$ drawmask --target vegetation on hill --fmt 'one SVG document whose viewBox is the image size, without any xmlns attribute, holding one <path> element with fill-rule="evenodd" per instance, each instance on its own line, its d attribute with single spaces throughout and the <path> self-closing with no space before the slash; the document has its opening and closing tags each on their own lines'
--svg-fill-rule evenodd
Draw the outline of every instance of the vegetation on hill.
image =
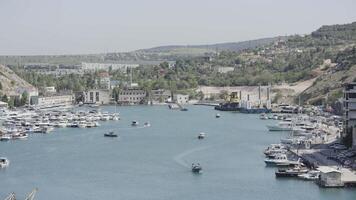
<svg viewBox="0 0 356 200">
<path fill-rule="evenodd" d="M 302 93 L 302 99 L 311 103 L 321 103 L 337 99 L 340 95 L 342 83 L 352 81 L 355 77 L 355 67 L 356 23 L 342 25 L 324 26 L 308 35 L 302 36 L 296 35 L 287 37 L 258 40 L 253 44 L 243 43 L 231 44 L 219 44 L 206 47 L 204 49 L 212 49 L 216 48 L 225 49 L 217 54 L 210 54 L 202 56 L 184 56 L 172 57 L 172 52 L 183 51 L 182 52 L 198 50 L 205 46 L 169 46 L 137 51 L 130 54 L 109 54 L 98 56 L 93 60 L 115 60 L 129 57 L 133 59 L 143 59 L 150 60 L 175 58 L 176 64 L 172 67 L 166 62 L 151 66 L 142 66 L 133 70 L 133 81 L 138 82 L 141 87 L 147 90 L 154 89 L 165 89 L 190 91 L 199 85 L 206 86 L 232 86 L 277 84 L 288 83 L 292 84 L 301 81 L 317 78 L 313 85 Z M 51 76 L 25 72 L 18 66 L 16 72 L 32 84 L 38 87 L 49 86 L 55 86 L 59 89 L 76 91 L 96 87 L 95 82 L 98 74 L 72 75 L 67 75 L 57 78 Z M 117 71 L 110 71 L 111 78 L 126 83 L 129 79 L 127 74 Z M 235 52 L 237 45 L 243 49 Z M 227 67 L 233 71 L 224 71 Z M 89 55 L 85 60 L 92 59 Z M 80 59 L 76 61 L 84 61 Z"/>
</svg>

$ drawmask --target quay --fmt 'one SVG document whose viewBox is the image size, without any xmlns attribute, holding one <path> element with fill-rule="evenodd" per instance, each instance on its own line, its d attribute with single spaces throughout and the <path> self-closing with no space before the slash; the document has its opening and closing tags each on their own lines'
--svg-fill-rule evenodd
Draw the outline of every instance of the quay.
<svg viewBox="0 0 356 200">
<path fill-rule="evenodd" d="M 289 152 L 301 158 L 305 164 L 309 167 L 314 169 L 318 169 L 321 173 L 319 180 L 316 182 L 322 187 L 356 187 L 356 172 L 344 167 L 334 160 L 328 159 L 335 154 L 332 150 L 328 149 L 289 149 Z M 333 175 L 329 174 L 333 173 Z M 340 174 L 339 175 L 334 174 Z"/>
</svg>

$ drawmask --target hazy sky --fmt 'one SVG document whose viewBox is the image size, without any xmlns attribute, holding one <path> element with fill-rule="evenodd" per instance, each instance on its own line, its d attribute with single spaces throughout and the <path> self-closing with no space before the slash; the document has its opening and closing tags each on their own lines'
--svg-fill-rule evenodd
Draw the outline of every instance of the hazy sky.
<svg viewBox="0 0 356 200">
<path fill-rule="evenodd" d="M 57 54 L 99 53 L 136 50 L 137 49 L 163 45 L 178 44 L 184 45 L 191 44 L 205 44 L 225 42 L 233 42 L 281 35 L 300 34 L 309 33 L 324 24 L 341 24 L 356 21 L 356 0 L 204 0 L 0 0 L 0 55 Z"/>
</svg>

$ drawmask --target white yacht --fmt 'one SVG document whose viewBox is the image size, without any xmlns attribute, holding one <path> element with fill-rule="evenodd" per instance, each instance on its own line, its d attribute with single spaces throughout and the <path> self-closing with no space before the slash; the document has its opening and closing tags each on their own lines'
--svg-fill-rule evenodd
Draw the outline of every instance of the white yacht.
<svg viewBox="0 0 356 200">
<path fill-rule="evenodd" d="M 315 180 L 319 178 L 320 173 L 321 172 L 316 170 L 312 170 L 308 172 L 303 174 L 299 174 L 298 177 L 299 178 L 306 180 Z"/>
<path fill-rule="evenodd" d="M 267 114 L 266 113 L 262 113 L 260 116 L 261 121 L 262 120 L 266 120 L 269 119 Z"/>
<path fill-rule="evenodd" d="M 280 122 L 276 125 L 267 125 L 268 130 L 271 131 L 291 131 L 292 129 L 292 123 L 288 121 L 282 121 L 284 122 Z"/>
<path fill-rule="evenodd" d="M 297 161 L 293 161 L 288 159 L 286 154 L 278 154 L 280 155 L 276 155 L 272 158 L 266 158 L 265 161 L 266 165 L 283 166 L 291 166 L 300 164 L 300 160 Z"/>
<path fill-rule="evenodd" d="M 8 141 L 12 139 L 11 135 L 7 134 L 0 136 L 0 141 Z"/>
<path fill-rule="evenodd" d="M 28 134 L 26 133 L 16 133 L 18 134 L 13 134 L 12 137 L 12 139 L 24 139 L 28 138 Z"/>
<path fill-rule="evenodd" d="M 4 168 L 9 166 L 10 162 L 7 158 L 3 157 L 0 157 L 0 168 Z"/>
</svg>

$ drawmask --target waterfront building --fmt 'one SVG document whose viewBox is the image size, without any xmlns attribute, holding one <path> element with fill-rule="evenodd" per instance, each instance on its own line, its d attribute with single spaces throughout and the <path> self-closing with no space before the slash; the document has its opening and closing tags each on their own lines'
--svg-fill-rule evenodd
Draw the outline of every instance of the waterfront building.
<svg viewBox="0 0 356 200">
<path fill-rule="evenodd" d="M 172 100 L 171 95 L 172 97 L 171 91 L 162 89 L 158 89 L 156 90 L 152 90 L 151 93 L 151 100 L 154 102 L 162 103 L 165 102 L 171 102 Z"/>
<path fill-rule="evenodd" d="M 318 169 L 320 171 L 320 175 L 318 180 L 317 182 L 320 186 L 325 187 L 340 187 L 344 186 L 344 185 L 341 179 L 342 174 L 341 171 L 336 169 L 332 167 L 326 166 L 322 166 L 318 167 Z"/>
<path fill-rule="evenodd" d="M 187 104 L 189 100 L 189 95 L 177 94 L 173 96 L 173 100 L 177 103 L 180 104 Z"/>
<path fill-rule="evenodd" d="M 63 95 L 58 95 L 42 96 L 35 98 L 37 97 L 32 98 L 31 101 L 32 105 L 35 105 L 41 107 L 52 107 L 67 106 L 72 105 L 74 100 L 74 96 L 70 94 L 67 94 Z"/>
<path fill-rule="evenodd" d="M 144 100 L 146 96 L 146 91 L 140 89 L 132 88 L 127 88 L 129 89 L 124 89 L 120 91 L 119 96 L 118 103 L 121 104 L 139 104 L 143 103 Z"/>
<path fill-rule="evenodd" d="M 344 99 L 343 103 L 344 109 L 344 129 L 343 138 L 346 144 L 348 145 L 352 145 L 353 148 L 356 148 L 356 82 L 351 83 L 345 84 L 344 89 Z"/>
<path fill-rule="evenodd" d="M 97 89 L 94 89 L 90 90 L 84 91 L 83 95 L 84 99 L 84 103 L 87 103 L 106 104 L 110 103 L 111 98 L 109 90 Z"/>
</svg>

